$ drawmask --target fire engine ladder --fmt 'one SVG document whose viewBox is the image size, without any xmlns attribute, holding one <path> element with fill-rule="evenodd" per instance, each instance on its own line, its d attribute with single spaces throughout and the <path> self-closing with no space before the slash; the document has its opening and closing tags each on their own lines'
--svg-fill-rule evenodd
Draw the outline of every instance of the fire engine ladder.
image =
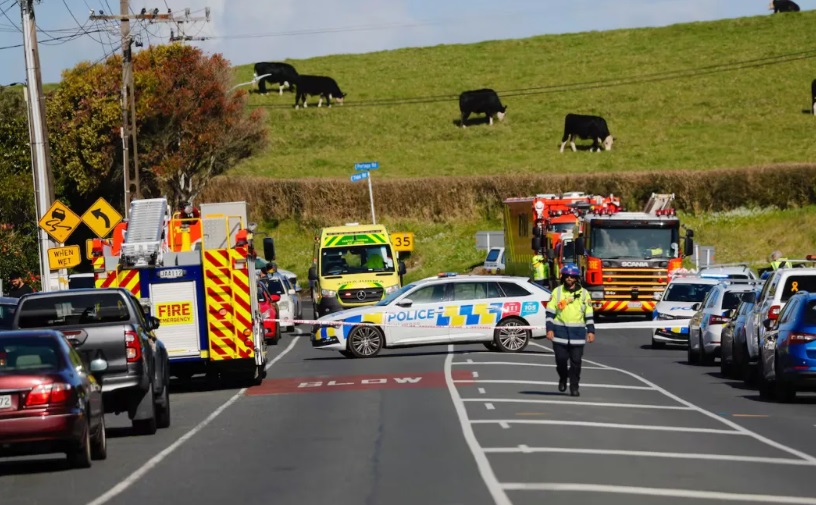
<svg viewBox="0 0 816 505">
<path fill-rule="evenodd" d="M 673 193 L 669 194 L 662 194 L 652 193 L 651 197 L 644 208 L 645 213 L 654 215 L 656 211 L 670 208 L 674 200 L 675 196 Z"/>
<path fill-rule="evenodd" d="M 123 265 L 132 268 L 141 268 L 160 264 L 162 249 L 162 236 L 167 208 L 167 202 L 165 198 L 135 200 L 131 202 L 128 225 L 121 253 Z"/>
</svg>

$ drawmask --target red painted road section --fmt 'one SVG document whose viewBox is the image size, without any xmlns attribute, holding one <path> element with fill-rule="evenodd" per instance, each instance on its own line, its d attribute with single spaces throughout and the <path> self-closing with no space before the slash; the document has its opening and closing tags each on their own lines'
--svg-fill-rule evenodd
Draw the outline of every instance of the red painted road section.
<svg viewBox="0 0 816 505">
<path fill-rule="evenodd" d="M 245 394 L 249 396 L 341 391 L 364 391 L 369 390 L 392 389 L 441 388 L 446 387 L 445 373 L 441 372 L 414 374 L 387 374 L 332 377 L 306 377 L 265 380 L 261 385 L 247 389 Z M 473 374 L 469 371 L 457 370 L 452 373 L 453 380 L 465 381 L 473 378 Z"/>
</svg>

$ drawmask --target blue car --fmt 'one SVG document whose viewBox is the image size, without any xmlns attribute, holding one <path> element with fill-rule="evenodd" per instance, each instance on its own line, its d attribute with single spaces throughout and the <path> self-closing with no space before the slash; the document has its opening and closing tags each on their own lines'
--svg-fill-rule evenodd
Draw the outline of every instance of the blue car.
<svg viewBox="0 0 816 505">
<path fill-rule="evenodd" d="M 763 322 L 766 328 L 765 338 L 760 347 L 760 396 L 788 403 L 794 399 L 798 391 L 816 391 L 816 294 L 802 291 L 791 297 L 775 322 L 769 319 Z"/>
</svg>

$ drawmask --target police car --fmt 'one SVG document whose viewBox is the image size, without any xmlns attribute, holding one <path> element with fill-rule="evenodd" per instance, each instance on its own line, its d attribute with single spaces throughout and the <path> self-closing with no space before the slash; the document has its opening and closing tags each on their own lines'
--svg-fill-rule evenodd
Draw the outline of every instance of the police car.
<svg viewBox="0 0 816 505">
<path fill-rule="evenodd" d="M 385 347 L 481 342 L 489 349 L 504 352 L 521 352 L 532 338 L 545 336 L 546 305 L 550 298 L 550 292 L 522 277 L 487 275 L 473 275 L 439 274 L 407 285 L 392 293 L 376 304 L 342 311 L 320 317 L 313 329 L 311 341 L 314 348 L 340 351 L 346 357 L 374 357 Z"/>
<path fill-rule="evenodd" d="M 653 320 L 658 321 L 665 321 L 667 326 L 654 329 L 651 344 L 653 348 L 663 348 L 667 343 L 687 345 L 689 332 L 687 321 L 682 325 L 672 325 L 671 320 L 688 320 L 697 312 L 692 308 L 696 303 L 702 302 L 708 292 L 720 282 L 720 278 L 701 277 L 690 275 L 681 275 L 673 278 L 659 298 L 653 313 Z"/>
</svg>

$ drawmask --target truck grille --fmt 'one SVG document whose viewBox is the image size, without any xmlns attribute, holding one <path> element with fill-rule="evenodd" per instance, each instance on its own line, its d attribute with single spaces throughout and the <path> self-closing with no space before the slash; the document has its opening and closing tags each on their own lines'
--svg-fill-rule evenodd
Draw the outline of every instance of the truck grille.
<svg viewBox="0 0 816 505">
<path fill-rule="evenodd" d="M 382 299 L 383 295 L 383 289 L 380 287 L 366 287 L 364 288 L 358 288 L 342 290 L 339 291 L 339 299 L 344 305 L 374 303 Z"/>
<path fill-rule="evenodd" d="M 653 293 L 664 291 L 668 278 L 668 270 L 664 268 L 613 268 L 605 267 L 602 274 L 604 290 L 604 298 L 608 300 L 653 300 Z M 633 297 L 633 288 L 637 288 L 637 297 Z"/>
</svg>

